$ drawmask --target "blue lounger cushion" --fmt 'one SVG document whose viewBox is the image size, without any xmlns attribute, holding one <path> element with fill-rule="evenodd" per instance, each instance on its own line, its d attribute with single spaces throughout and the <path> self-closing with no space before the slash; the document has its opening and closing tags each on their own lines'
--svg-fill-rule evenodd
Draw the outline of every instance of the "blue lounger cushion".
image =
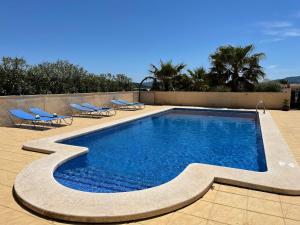
<svg viewBox="0 0 300 225">
<path fill-rule="evenodd" d="M 29 110 L 31 112 L 34 114 L 39 115 L 43 117 L 57 118 L 60 119 L 70 118 L 70 116 L 58 115 L 52 114 L 45 111 L 39 108 L 34 107 L 30 107 Z"/>
<path fill-rule="evenodd" d="M 24 111 L 20 109 L 10 109 L 9 111 L 11 115 L 19 119 L 23 120 L 32 121 L 36 121 L 49 122 L 55 120 L 56 120 L 56 118 L 52 118 L 40 116 L 38 117 L 35 115 L 33 115 Z"/>
<path fill-rule="evenodd" d="M 82 103 L 81 105 L 87 108 L 88 108 L 98 111 L 100 110 L 101 112 L 101 110 L 106 111 L 113 110 L 113 108 L 107 107 L 98 107 L 89 103 Z"/>
<path fill-rule="evenodd" d="M 111 100 L 112 103 L 119 106 L 127 106 L 129 105 L 124 103 L 117 101 L 119 100 Z"/>
<path fill-rule="evenodd" d="M 138 102 L 129 102 L 125 100 L 120 99 L 116 100 L 118 101 L 125 104 L 132 105 L 142 106 L 145 104 Z"/>
<path fill-rule="evenodd" d="M 76 110 L 83 112 L 88 112 L 93 113 L 91 112 L 95 112 L 97 111 L 83 106 L 82 105 L 73 103 L 74 104 L 70 104 L 71 107 Z"/>
</svg>

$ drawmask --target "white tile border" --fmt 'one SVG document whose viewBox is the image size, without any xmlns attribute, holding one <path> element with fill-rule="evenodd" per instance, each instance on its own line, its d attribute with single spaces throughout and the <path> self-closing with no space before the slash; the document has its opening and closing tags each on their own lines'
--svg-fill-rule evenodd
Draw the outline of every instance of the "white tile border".
<svg viewBox="0 0 300 225">
<path fill-rule="evenodd" d="M 24 205 L 43 215 L 64 220 L 82 222 L 118 222 L 146 218 L 169 212 L 189 204 L 204 195 L 211 186 L 214 181 L 265 191 L 294 195 L 300 195 L 300 168 L 289 150 L 273 120 L 269 112 L 259 114 L 268 170 L 267 172 L 259 172 L 195 163 L 189 165 L 184 171 L 171 181 L 156 187 L 138 191 L 115 193 L 96 193 L 84 192 L 68 188 L 58 183 L 53 176 L 55 169 L 64 162 L 86 152 L 87 148 L 56 143 L 60 140 L 92 132 L 161 112 L 174 108 L 181 108 L 176 106 L 164 106 L 158 110 L 94 126 L 73 132 L 48 138 L 31 141 L 24 144 L 23 148 L 32 151 L 52 153 L 30 164 L 19 173 L 15 181 L 14 188 L 16 195 Z M 181 107 L 185 108 L 202 109 L 199 107 Z"/>
</svg>

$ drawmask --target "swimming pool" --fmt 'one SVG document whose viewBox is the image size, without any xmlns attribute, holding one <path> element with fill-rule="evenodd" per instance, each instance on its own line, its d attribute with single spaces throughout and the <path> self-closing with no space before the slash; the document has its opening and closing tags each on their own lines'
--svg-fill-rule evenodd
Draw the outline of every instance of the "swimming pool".
<svg viewBox="0 0 300 225">
<path fill-rule="evenodd" d="M 65 140 L 60 143 L 89 147 L 89 152 L 64 163 L 55 170 L 54 177 L 60 183 L 70 188 L 87 192 L 125 192 L 150 188 L 167 182 L 176 177 L 191 163 L 201 163 L 261 172 L 266 171 L 267 169 L 263 145 L 258 117 L 255 112 L 229 111 L 185 109 L 174 109 L 102 130 Z"/>
</svg>

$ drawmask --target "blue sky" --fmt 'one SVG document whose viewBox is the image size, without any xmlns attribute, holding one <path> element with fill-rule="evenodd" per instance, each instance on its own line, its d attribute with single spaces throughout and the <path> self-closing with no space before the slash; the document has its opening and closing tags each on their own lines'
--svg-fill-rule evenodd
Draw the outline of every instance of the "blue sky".
<svg viewBox="0 0 300 225">
<path fill-rule="evenodd" d="M 230 0 L 226 1 L 216 0 L 149 0 L 51 0 L 46 1 L 34 0 L 19 1 L 13 0 L 1 1 L 0 26 L 0 56 L 15 56 L 24 57 L 30 64 L 61 59 L 66 59 L 73 63 L 78 64 L 95 73 L 124 73 L 132 77 L 134 81 L 140 81 L 148 72 L 150 62 L 156 64 L 161 60 L 171 60 L 175 63 L 185 62 L 191 69 L 200 66 L 209 67 L 209 54 L 213 53 L 218 46 L 227 44 L 238 45 L 255 44 L 257 52 L 265 52 L 268 57 L 262 62 L 269 79 L 300 75 L 300 0 Z"/>
</svg>

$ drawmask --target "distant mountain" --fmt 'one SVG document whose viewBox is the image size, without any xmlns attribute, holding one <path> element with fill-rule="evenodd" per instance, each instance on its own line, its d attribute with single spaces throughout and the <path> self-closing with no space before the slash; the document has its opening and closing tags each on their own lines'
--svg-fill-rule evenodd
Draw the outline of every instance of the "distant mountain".
<svg viewBox="0 0 300 225">
<path fill-rule="evenodd" d="M 153 84 L 153 81 L 147 81 L 149 82 L 144 82 L 143 85 L 144 88 L 151 88 Z"/>
<path fill-rule="evenodd" d="M 281 79 L 278 80 L 286 80 L 289 81 L 287 82 L 291 84 L 295 83 L 293 84 L 297 83 L 295 84 L 300 84 L 300 76 L 294 76 L 292 77 L 288 77 Z"/>
</svg>

